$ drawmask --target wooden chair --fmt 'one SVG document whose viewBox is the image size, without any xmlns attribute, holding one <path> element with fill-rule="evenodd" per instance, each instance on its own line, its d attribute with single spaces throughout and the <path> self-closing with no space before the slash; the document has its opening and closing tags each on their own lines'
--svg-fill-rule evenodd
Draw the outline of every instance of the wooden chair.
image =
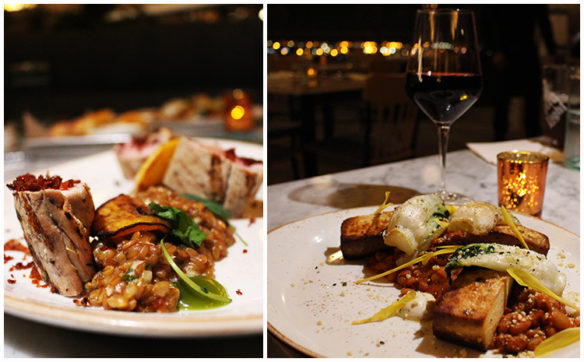
<svg viewBox="0 0 584 362">
<path fill-rule="evenodd" d="M 364 163 L 367 165 L 385 163 L 414 156 L 417 128 L 417 107 L 406 94 L 405 87 L 405 74 L 397 73 L 373 73 L 367 79 L 363 97 L 367 104 L 367 109 L 365 121 Z"/>
<path fill-rule="evenodd" d="M 301 135 L 301 124 L 291 116 L 293 106 L 289 97 L 268 95 L 267 132 L 268 162 L 274 165 L 280 162 L 286 162 L 290 164 L 291 168 L 291 175 L 294 180 L 300 179 L 300 163 L 302 162 Z M 274 166 L 270 170 L 277 170 Z M 268 172 L 268 181 L 271 178 Z M 280 178 L 276 179 L 281 182 Z"/>
<path fill-rule="evenodd" d="M 273 119 L 268 119 L 268 129 L 267 133 L 268 139 L 267 145 L 268 149 L 268 162 L 274 164 L 277 162 L 286 161 L 290 163 L 293 180 L 298 180 L 300 177 L 299 163 L 302 163 L 301 136 L 301 126 L 299 123 L 290 121 L 277 121 Z"/>
</svg>

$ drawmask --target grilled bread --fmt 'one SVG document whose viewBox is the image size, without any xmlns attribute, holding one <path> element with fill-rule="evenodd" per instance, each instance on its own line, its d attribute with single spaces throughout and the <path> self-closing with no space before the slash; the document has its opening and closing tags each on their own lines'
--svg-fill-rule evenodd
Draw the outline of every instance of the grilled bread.
<svg viewBox="0 0 584 362">
<path fill-rule="evenodd" d="M 344 220 L 341 226 L 341 248 L 343 255 L 346 259 L 352 259 L 361 258 L 382 250 L 388 250 L 391 248 L 384 244 L 382 233 L 386 228 L 391 218 L 392 212 L 390 211 L 375 215 L 375 214 L 352 217 Z M 492 243 L 521 246 L 522 244 L 509 226 L 502 225 L 500 226 L 495 226 L 492 231 L 485 235 L 474 235 L 463 231 L 447 232 L 438 238 L 437 244 L 459 244 L 464 245 L 474 243 Z M 549 240 L 547 236 L 536 231 L 517 224 L 518 231 L 520 231 L 530 250 L 546 255 L 550 247 Z"/>
<path fill-rule="evenodd" d="M 461 244 L 463 245 L 475 243 L 493 243 L 507 245 L 523 246 L 520 241 L 510 227 L 505 225 L 495 226 L 492 231 L 485 235 L 474 235 L 463 231 L 447 232 L 440 237 L 437 243 L 442 244 Z M 520 225 L 515 225 L 521 233 L 529 249 L 544 255 L 548 253 L 550 246 L 549 240 L 547 236 L 541 233 Z"/>
<path fill-rule="evenodd" d="M 352 217 L 344 220 L 341 226 L 341 250 L 345 259 L 356 259 L 370 255 L 378 251 L 392 249 L 384 243 L 382 234 L 389 222 L 392 212 L 382 212 L 384 213 Z"/>
<path fill-rule="evenodd" d="M 480 350 L 486 350 L 493 341 L 496 329 L 503 315 L 513 280 L 507 274 L 485 269 L 474 268 L 463 271 L 454 282 L 453 289 L 444 293 L 443 297 L 434 308 L 433 333 L 438 337 L 451 341 L 461 343 Z"/>
</svg>

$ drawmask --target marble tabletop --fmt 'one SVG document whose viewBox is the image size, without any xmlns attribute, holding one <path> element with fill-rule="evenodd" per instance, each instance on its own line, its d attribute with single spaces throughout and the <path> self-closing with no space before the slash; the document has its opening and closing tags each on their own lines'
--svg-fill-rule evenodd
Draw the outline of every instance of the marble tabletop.
<svg viewBox="0 0 584 362">
<path fill-rule="evenodd" d="M 344 192 L 354 192 L 356 185 L 370 189 L 374 189 L 373 185 L 379 185 L 380 190 L 389 185 L 412 190 L 422 193 L 430 193 L 438 190 L 440 181 L 439 159 L 436 155 L 328 175 L 268 186 L 268 230 L 298 219 L 340 209 L 339 205 L 334 205 L 333 194 L 340 195 Z M 558 225 L 576 234 L 580 233 L 579 201 L 580 195 L 580 173 L 558 164 L 550 163 L 548 170 L 542 219 Z M 497 173 L 496 166 L 488 163 L 467 150 L 463 150 L 449 153 L 447 159 L 447 189 L 466 195 L 473 199 L 497 204 Z M 378 198 L 377 202 L 349 205 L 353 207 L 381 204 L 382 199 Z M 331 200 L 326 206 L 326 200 Z"/>
<path fill-rule="evenodd" d="M 393 189 L 392 193 L 407 199 L 410 192 L 431 193 L 439 189 L 440 179 L 439 160 L 437 155 L 321 176 L 268 186 L 267 193 L 268 230 L 295 220 L 344 208 L 381 204 L 384 189 Z M 558 164 L 549 163 L 542 218 L 579 235 L 580 231 L 580 173 Z M 466 195 L 473 199 L 497 204 L 497 166 L 488 163 L 468 150 L 447 153 L 447 189 Z M 270 332 L 267 337 L 268 357 L 303 357 L 304 355 L 279 340 Z M 366 193 L 377 193 L 376 198 L 367 197 Z M 355 203 L 347 202 L 349 198 L 357 199 Z M 345 198 L 342 202 L 337 202 L 339 198 Z"/>
</svg>

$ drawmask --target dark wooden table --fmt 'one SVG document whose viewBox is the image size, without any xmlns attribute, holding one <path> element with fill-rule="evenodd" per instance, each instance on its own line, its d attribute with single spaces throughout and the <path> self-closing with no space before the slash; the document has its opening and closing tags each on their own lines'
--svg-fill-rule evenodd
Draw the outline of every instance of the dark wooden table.
<svg viewBox="0 0 584 362">
<path fill-rule="evenodd" d="M 297 102 L 299 106 L 298 111 L 292 110 L 290 116 L 292 120 L 296 119 L 301 122 L 302 145 L 314 143 L 316 139 L 316 113 L 318 107 L 322 108 L 325 128 L 324 132 L 326 138 L 330 138 L 334 131 L 334 110 L 329 101 L 343 97 L 360 97 L 365 85 L 366 76 L 361 74 L 349 74 L 351 75 L 339 76 L 335 75 L 319 77 L 312 79 L 306 79 L 295 76 L 284 77 L 280 76 L 268 76 L 268 94 L 289 97 L 292 104 Z M 314 152 L 303 148 L 304 172 L 305 177 L 315 176 L 317 172 Z"/>
</svg>

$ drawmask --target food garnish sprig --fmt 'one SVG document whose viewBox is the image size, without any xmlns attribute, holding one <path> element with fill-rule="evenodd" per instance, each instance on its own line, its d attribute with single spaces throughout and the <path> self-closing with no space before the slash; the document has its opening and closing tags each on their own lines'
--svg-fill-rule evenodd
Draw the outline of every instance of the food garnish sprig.
<svg viewBox="0 0 584 362">
<path fill-rule="evenodd" d="M 580 307 L 572 303 L 559 296 L 552 291 L 544 285 L 534 276 L 528 272 L 524 270 L 511 267 L 513 268 L 507 268 L 507 273 L 520 285 L 536 291 L 546 295 L 565 305 L 566 305 L 578 311 Z"/>
<path fill-rule="evenodd" d="M 187 309 L 198 306 L 215 307 L 223 305 L 231 302 L 224 287 L 214 279 L 201 276 L 189 278 L 172 259 L 165 246 L 163 238 L 160 243 L 161 250 L 166 260 L 177 275 L 179 280 L 175 285 L 181 290 L 179 304 Z M 171 226 L 171 234 L 174 239 L 179 241 L 184 244 L 195 249 L 200 247 L 207 234 L 200 229 L 197 224 L 185 211 L 169 206 L 162 206 L 153 202 L 149 204 L 150 210 L 156 215 L 168 221 Z M 201 296 L 210 300 L 208 303 L 200 302 L 195 295 Z M 208 287 L 201 286 L 194 281 L 196 280 Z"/>
<path fill-rule="evenodd" d="M 563 330 L 546 339 L 542 342 L 535 348 L 534 353 L 536 357 L 541 357 L 546 355 L 554 351 L 569 345 L 576 342 L 580 340 L 580 327 L 571 327 Z"/>
<path fill-rule="evenodd" d="M 396 272 L 410 266 L 421 262 L 424 266 L 428 263 L 432 257 L 444 254 L 448 254 L 452 253 L 459 248 L 463 246 L 460 245 L 446 245 L 442 246 L 439 246 L 437 251 L 427 253 L 421 256 L 388 271 L 379 274 L 363 279 L 357 281 L 356 284 L 359 284 L 380 278 Z"/>
<path fill-rule="evenodd" d="M 510 214 L 509 214 L 504 206 L 501 206 L 501 209 L 504 220 L 512 230 L 518 238 L 525 249 L 529 249 L 529 248 L 523 237 L 521 233 L 517 228 Z"/>
<path fill-rule="evenodd" d="M 378 208 L 375 212 L 375 214 L 380 214 L 383 210 L 392 205 L 394 204 L 389 201 L 390 193 L 390 191 L 386 191 L 385 194 L 385 198 L 383 202 Z"/>
<path fill-rule="evenodd" d="M 223 303 L 230 303 L 231 299 L 227 297 L 211 292 L 207 289 L 201 287 L 190 279 L 180 268 L 173 260 L 169 254 L 164 244 L 164 240 L 161 240 L 160 245 L 161 249 L 166 260 L 175 272 L 179 278 L 195 292 L 202 296 Z"/>
<path fill-rule="evenodd" d="M 228 222 L 231 217 L 231 213 L 227 210 L 221 205 L 211 200 L 206 199 L 199 196 L 194 195 L 186 193 L 179 196 L 202 203 L 206 208 L 218 218 L 225 222 L 228 227 L 233 231 L 235 236 L 246 246 L 248 246 L 248 244 L 241 236 L 237 231 L 235 227 Z"/>
<path fill-rule="evenodd" d="M 409 291 L 406 295 L 401 298 L 387 307 L 384 308 L 372 316 L 368 318 L 351 322 L 353 325 L 373 322 L 382 321 L 391 317 L 397 314 L 400 310 L 402 308 L 416 297 L 416 291 Z"/>
<path fill-rule="evenodd" d="M 195 221 L 183 210 L 169 206 L 163 206 L 151 201 L 149 208 L 155 215 L 168 221 L 171 226 L 171 232 L 174 237 L 184 244 L 195 249 L 199 248 L 202 242 L 208 235 L 200 229 Z"/>
</svg>

